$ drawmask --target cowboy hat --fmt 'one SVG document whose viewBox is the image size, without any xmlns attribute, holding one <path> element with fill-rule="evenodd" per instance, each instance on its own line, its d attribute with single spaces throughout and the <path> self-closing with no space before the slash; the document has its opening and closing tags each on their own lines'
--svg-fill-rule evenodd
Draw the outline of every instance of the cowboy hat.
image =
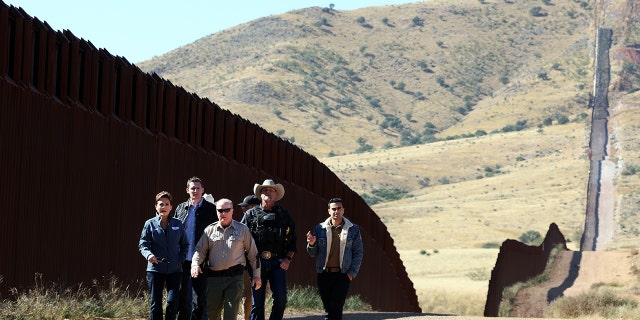
<svg viewBox="0 0 640 320">
<path fill-rule="evenodd" d="M 266 187 L 272 188 L 276 190 L 277 195 L 274 201 L 278 201 L 283 198 L 285 192 L 284 188 L 282 184 L 276 184 L 273 180 L 269 179 L 264 180 L 263 185 L 255 183 L 254 188 L 254 194 L 258 197 L 260 198 L 261 192 L 262 189 Z"/>
</svg>

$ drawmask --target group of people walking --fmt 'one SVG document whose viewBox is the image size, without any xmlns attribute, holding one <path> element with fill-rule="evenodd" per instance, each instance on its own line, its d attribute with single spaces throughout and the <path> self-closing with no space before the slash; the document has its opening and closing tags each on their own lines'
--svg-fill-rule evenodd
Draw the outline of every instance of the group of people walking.
<svg viewBox="0 0 640 320">
<path fill-rule="evenodd" d="M 285 191 L 283 185 L 268 179 L 261 184 L 255 183 L 252 195 L 248 195 L 239 205 L 244 213 L 240 222 L 233 219 L 233 201 L 225 198 L 214 201 L 212 196 L 205 193 L 203 181 L 197 177 L 188 178 L 186 191 L 190 198 L 176 207 L 175 214 L 171 214 L 173 206 L 173 196 L 164 190 L 155 196 L 155 216 L 145 222 L 139 242 L 140 253 L 147 261 L 147 277 L 150 295 L 150 319 L 163 319 L 163 297 L 165 287 L 167 292 L 164 319 L 192 320 L 236 320 L 243 296 L 245 297 L 244 312 L 246 320 L 264 320 L 267 283 L 272 294 L 273 302 L 269 319 L 278 320 L 283 318 L 287 303 L 287 287 L 286 274 L 297 251 L 296 225 L 290 212 L 276 203 L 284 197 Z M 310 257 L 316 257 L 316 265 L 318 288 L 325 312 L 325 319 L 341 319 L 350 284 L 359 271 L 363 256 L 363 246 L 359 227 L 344 217 L 343 200 L 333 197 L 328 204 L 329 217 L 306 233 L 306 250 Z"/>
</svg>

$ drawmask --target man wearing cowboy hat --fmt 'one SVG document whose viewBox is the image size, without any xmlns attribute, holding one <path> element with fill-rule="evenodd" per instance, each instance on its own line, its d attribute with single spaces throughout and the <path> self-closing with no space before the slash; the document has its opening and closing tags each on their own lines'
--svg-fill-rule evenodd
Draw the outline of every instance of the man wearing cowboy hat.
<svg viewBox="0 0 640 320">
<path fill-rule="evenodd" d="M 268 280 L 273 297 L 273 304 L 269 320 L 279 320 L 283 318 L 287 302 L 287 296 L 286 273 L 296 252 L 296 241 L 295 226 L 292 216 L 287 210 L 275 203 L 284 197 L 285 190 L 281 184 L 276 184 L 272 179 L 267 179 L 261 184 L 254 184 L 254 194 L 261 199 L 261 204 L 256 206 L 245 213 L 241 222 L 249 227 L 258 248 L 261 271 L 262 286 L 258 289 L 252 288 L 252 295 L 251 320 L 265 320 L 265 312 L 266 284 Z"/>
</svg>

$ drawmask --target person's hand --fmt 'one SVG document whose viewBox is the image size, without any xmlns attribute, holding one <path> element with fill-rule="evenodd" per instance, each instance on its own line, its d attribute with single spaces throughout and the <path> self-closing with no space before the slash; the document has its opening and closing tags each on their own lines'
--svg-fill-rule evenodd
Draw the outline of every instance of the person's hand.
<svg viewBox="0 0 640 320">
<path fill-rule="evenodd" d="M 306 235 L 307 237 L 307 242 L 310 246 L 314 246 L 316 242 L 317 239 L 309 230 Z"/>
<path fill-rule="evenodd" d="M 256 290 L 260 289 L 262 285 L 261 278 L 259 277 L 253 277 L 251 280 L 251 286 L 255 288 L 253 289 Z"/>
<path fill-rule="evenodd" d="M 291 262 L 292 261 L 287 258 L 284 258 L 279 260 L 280 262 L 280 266 L 283 270 L 287 271 Z"/>
<path fill-rule="evenodd" d="M 199 274 L 203 273 L 199 266 L 192 266 L 191 269 L 191 275 L 193 278 L 197 278 Z"/>
<path fill-rule="evenodd" d="M 147 259 L 150 263 L 154 264 L 158 264 L 158 261 L 155 255 L 152 254 L 148 256 Z"/>
<path fill-rule="evenodd" d="M 348 277 L 351 282 L 353 280 L 353 276 L 351 274 L 347 274 Z"/>
</svg>

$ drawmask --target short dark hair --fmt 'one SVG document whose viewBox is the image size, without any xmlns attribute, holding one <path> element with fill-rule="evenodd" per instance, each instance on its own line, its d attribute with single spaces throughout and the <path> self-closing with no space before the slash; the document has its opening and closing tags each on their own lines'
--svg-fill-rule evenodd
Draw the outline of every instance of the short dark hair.
<svg viewBox="0 0 640 320">
<path fill-rule="evenodd" d="M 332 204 L 333 203 L 341 203 L 343 202 L 341 198 L 335 197 L 336 198 L 331 198 L 329 201 L 328 205 Z"/>
<path fill-rule="evenodd" d="M 203 188 L 204 186 L 204 185 L 202 181 L 199 177 L 195 176 L 193 176 L 187 180 L 187 187 L 189 187 L 189 184 L 192 183 L 200 183 Z"/>
<path fill-rule="evenodd" d="M 172 196 L 169 192 L 165 191 L 160 191 L 155 197 L 155 203 L 157 203 L 160 199 L 164 198 L 168 199 L 170 204 L 172 204 L 173 200 Z"/>
</svg>

